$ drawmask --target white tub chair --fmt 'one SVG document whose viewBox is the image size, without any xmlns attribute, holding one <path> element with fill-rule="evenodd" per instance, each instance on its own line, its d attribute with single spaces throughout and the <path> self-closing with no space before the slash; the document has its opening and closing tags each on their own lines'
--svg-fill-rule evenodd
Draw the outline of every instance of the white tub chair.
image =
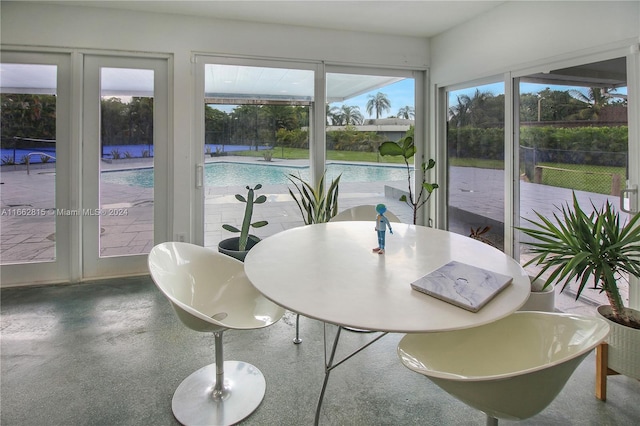
<svg viewBox="0 0 640 426">
<path fill-rule="evenodd" d="M 342 221 L 365 221 L 369 220 L 374 221 L 376 220 L 376 205 L 361 205 L 346 209 L 339 213 L 331 219 L 331 222 Z M 387 210 L 384 214 L 391 223 L 401 223 L 400 219 L 394 214 Z"/>
<path fill-rule="evenodd" d="M 184 425 L 228 425 L 237 423 L 252 413 L 262 401 L 266 387 L 265 379 L 259 369 L 252 365 L 241 361 L 224 361 L 222 335 L 226 329 L 245 330 L 266 327 L 278 321 L 284 315 L 284 309 L 267 300 L 254 288 L 245 275 L 242 262 L 207 248 L 186 243 L 170 242 L 154 246 L 148 257 L 148 265 L 153 281 L 171 303 L 179 319 L 190 329 L 203 332 L 213 332 L 215 337 L 215 364 L 207 365 L 188 376 L 177 388 L 172 399 L 172 410 L 177 420 Z"/>
<path fill-rule="evenodd" d="M 557 313 L 535 312 L 518 312 L 491 324 L 469 329 L 427 334 L 409 334 L 402 338 L 398 346 L 398 354 L 403 364 L 410 369 L 426 376 L 444 390 L 465 403 L 485 413 L 488 425 L 497 425 L 498 419 L 521 420 L 536 415 L 549 405 L 562 389 L 578 365 L 609 334 L 609 325 L 599 318 Z"/>
</svg>

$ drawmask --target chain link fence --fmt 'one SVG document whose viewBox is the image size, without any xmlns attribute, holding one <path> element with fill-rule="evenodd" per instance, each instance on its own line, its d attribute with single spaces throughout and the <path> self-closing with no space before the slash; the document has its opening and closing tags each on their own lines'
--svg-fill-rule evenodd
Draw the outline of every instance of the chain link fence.
<svg viewBox="0 0 640 426">
<path fill-rule="evenodd" d="M 546 149 L 520 146 L 520 171 L 523 179 L 536 183 L 597 193 L 618 196 L 625 183 L 628 170 L 627 157 L 627 152 L 590 151 L 572 150 Z"/>
</svg>

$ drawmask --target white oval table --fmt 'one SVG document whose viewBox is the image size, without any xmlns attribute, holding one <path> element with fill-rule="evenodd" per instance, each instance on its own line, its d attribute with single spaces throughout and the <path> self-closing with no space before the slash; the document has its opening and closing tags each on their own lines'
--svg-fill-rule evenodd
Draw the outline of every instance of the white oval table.
<svg viewBox="0 0 640 426">
<path fill-rule="evenodd" d="M 530 291 L 529 277 L 514 259 L 486 244 L 462 235 L 420 226 L 397 223 L 393 224 L 393 234 L 387 232 L 385 254 L 380 255 L 371 251 L 378 243 L 373 221 L 362 222 L 352 221 L 310 225 L 292 229 L 268 237 L 252 248 L 245 260 L 245 271 L 254 286 L 270 300 L 292 311 L 321 321 L 339 326 L 329 361 L 325 363 L 325 377 L 316 412 L 316 424 L 330 371 L 345 360 L 334 364 L 333 359 L 342 327 L 399 333 L 434 332 L 468 328 L 490 323 L 513 313 L 525 303 Z M 445 264 L 452 259 L 513 277 L 512 283 L 475 314 L 412 289 L 410 283 Z M 351 354 L 348 359 L 373 341 Z"/>
</svg>

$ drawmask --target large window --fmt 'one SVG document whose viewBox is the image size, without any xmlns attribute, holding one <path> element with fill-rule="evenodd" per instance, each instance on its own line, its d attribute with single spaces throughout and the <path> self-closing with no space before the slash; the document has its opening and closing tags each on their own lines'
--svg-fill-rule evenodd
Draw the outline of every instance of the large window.
<svg viewBox="0 0 640 426">
<path fill-rule="evenodd" d="M 520 196 L 519 203 L 520 217 L 536 219 L 534 211 L 548 217 L 558 212 L 557 208 L 572 202 L 572 192 L 576 194 L 582 208 L 588 211 L 592 210 L 592 203 L 599 208 L 607 201 L 617 208 L 621 203 L 619 198 L 628 180 L 629 162 L 626 63 L 625 57 L 520 77 L 519 94 L 519 150 Z M 582 300 L 572 305 L 607 303 L 603 294 L 593 291 L 582 293 Z M 519 254 L 522 264 L 531 258 L 526 245 L 520 243 Z M 621 286 L 626 303 L 628 286 Z M 537 273 L 537 269 L 532 265 L 528 269 L 531 274 Z M 622 211 L 622 219 L 626 220 L 628 216 Z M 567 288 L 569 294 L 574 290 Z"/>
<path fill-rule="evenodd" d="M 504 105 L 504 83 L 497 83 L 456 90 L 447 92 L 448 104 L 447 144 L 448 180 L 446 185 L 448 209 L 448 230 L 479 239 L 500 249 L 504 250 L 504 184 L 505 180 Z"/>
<path fill-rule="evenodd" d="M 311 117 L 314 105 L 314 71 L 305 69 L 215 64 L 205 64 L 204 69 L 204 157 L 203 173 L 204 201 L 204 246 L 214 247 L 223 239 L 236 236 L 222 228 L 223 223 L 240 228 L 244 217 L 245 204 L 235 199 L 235 194 L 247 195 L 247 187 L 263 186 L 255 193 L 268 196 L 268 202 L 254 206 L 252 222 L 266 220 L 269 224 L 261 228 L 252 228 L 251 233 L 263 238 L 301 223 L 301 217 L 288 193 L 289 174 L 299 176 L 308 181 L 312 122 Z"/>
<path fill-rule="evenodd" d="M 404 202 L 399 201 L 400 197 L 408 192 L 409 173 L 413 179 L 413 159 L 411 159 L 409 172 L 401 157 L 381 156 L 378 151 L 380 144 L 386 141 L 398 142 L 407 135 L 413 135 L 415 126 L 415 82 L 413 78 L 341 73 L 327 73 L 326 86 L 327 97 L 326 118 L 326 136 L 327 180 L 340 176 L 339 210 L 343 210 L 357 205 L 385 203 L 388 209 L 408 224 L 413 221 L 412 209 Z M 375 218 L 375 209 L 370 214 Z"/>
<path fill-rule="evenodd" d="M 267 226 L 251 229 L 252 233 L 261 238 L 304 223 L 298 207 L 289 193 L 290 188 L 297 194 L 291 179 L 292 175 L 312 184 L 326 171 L 326 187 L 340 175 L 339 211 L 356 205 L 386 203 L 389 209 L 406 221 L 412 220 L 411 209 L 399 200 L 408 183 L 408 171 L 401 159 L 380 157 L 378 147 L 383 141 L 395 141 L 414 132 L 416 116 L 416 84 L 412 72 L 361 72 L 353 68 L 323 67 L 318 64 L 304 64 L 269 61 L 233 60 L 226 58 L 198 57 L 201 85 L 197 89 L 203 100 L 202 128 L 203 151 L 197 179 L 202 179 L 204 246 L 215 247 L 219 241 L 236 236 L 222 228 L 223 223 L 239 228 L 243 220 L 245 204 L 237 200 L 235 194 L 246 196 L 248 187 L 262 185 L 257 194 L 268 197 L 265 203 L 254 205 L 252 221 L 269 221 Z M 413 180 L 413 158 L 409 172 Z"/>
</svg>

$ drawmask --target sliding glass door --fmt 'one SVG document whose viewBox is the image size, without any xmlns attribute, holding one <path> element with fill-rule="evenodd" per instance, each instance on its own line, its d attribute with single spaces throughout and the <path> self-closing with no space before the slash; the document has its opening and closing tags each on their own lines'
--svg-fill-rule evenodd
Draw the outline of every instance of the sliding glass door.
<svg viewBox="0 0 640 426">
<path fill-rule="evenodd" d="M 304 224 L 299 208 L 290 195 L 289 188 L 296 192 L 291 179 L 300 184 L 296 177 L 313 184 L 326 172 L 325 188 L 340 175 L 339 211 L 356 205 L 387 203 L 390 210 L 408 222 L 412 220 L 412 210 L 398 199 L 406 191 L 409 177 L 413 180 L 413 158 L 408 172 L 400 158 L 382 158 L 378 153 L 378 146 L 385 140 L 396 141 L 417 129 L 417 137 L 424 138 L 424 108 L 416 108 L 417 81 L 424 87 L 424 72 L 354 68 L 317 64 L 196 56 L 196 123 L 195 137 L 203 142 L 194 151 L 195 167 L 195 191 L 203 201 L 203 208 L 195 211 L 194 222 L 202 224 L 202 231 L 196 231 L 195 241 L 214 248 L 222 239 L 238 236 L 222 229 L 224 223 L 238 228 L 243 220 L 245 204 L 237 200 L 235 194 L 247 196 L 247 186 L 262 185 L 257 194 L 267 196 L 266 203 L 254 205 L 252 221 L 269 221 L 268 225 L 251 231 L 262 238 L 286 229 Z"/>
<path fill-rule="evenodd" d="M 638 166 L 638 158 L 631 161 L 629 139 L 629 96 L 626 57 L 610 59 L 526 75 L 519 78 L 517 150 L 519 154 L 519 219 L 535 219 L 535 211 L 547 217 L 558 214 L 558 208 L 572 203 L 572 195 L 575 194 L 582 208 L 589 212 L 609 202 L 620 212 L 622 221 L 629 220 L 629 211 L 638 209 L 636 193 L 625 192 L 626 188 L 637 188 L 630 171 Z M 604 293 L 585 291 L 577 302 L 565 297 L 570 303 L 565 309 L 586 309 L 589 305 L 608 304 Z M 525 238 L 521 233 L 522 240 L 516 250 L 523 264 L 531 258 Z M 621 285 L 625 305 L 629 298 L 629 286 Z M 566 288 L 565 293 L 574 296 L 576 286 Z M 532 275 L 539 270 L 533 265 L 527 268 Z"/>
<path fill-rule="evenodd" d="M 399 201 L 402 195 L 408 195 L 409 183 L 414 177 L 414 158 L 410 159 L 408 171 L 403 159 L 397 156 L 380 156 L 378 148 L 385 141 L 398 142 L 407 135 L 415 137 L 416 111 L 416 79 L 412 72 L 394 72 L 386 74 L 378 70 L 353 69 L 346 67 L 331 67 L 326 74 L 326 161 L 327 180 L 331 181 L 340 176 L 339 210 L 361 205 L 386 204 L 388 210 L 407 223 L 413 223 L 413 209 L 406 203 Z M 375 217 L 376 212 L 372 207 L 371 218 Z"/>
<path fill-rule="evenodd" d="M 448 230 L 480 240 L 504 251 L 505 183 L 505 154 L 504 121 L 505 113 L 504 82 L 447 91 L 447 136 L 446 141 L 447 183 L 442 187 L 446 190 Z"/>
<path fill-rule="evenodd" d="M 221 228 L 224 223 L 240 229 L 244 216 L 246 204 L 239 201 L 234 195 L 248 196 L 248 189 L 261 185 L 255 196 L 265 195 L 268 201 L 253 206 L 252 222 L 267 221 L 269 225 L 259 228 L 251 228 L 251 233 L 262 238 L 292 227 L 303 225 L 302 218 L 288 191 L 289 179 L 291 175 L 310 181 L 310 152 L 313 142 L 315 100 L 314 85 L 316 68 L 307 64 L 265 61 L 230 61 L 223 58 L 198 57 L 198 72 L 199 80 L 197 114 L 203 125 L 197 127 L 203 143 L 196 152 L 196 192 L 200 193 L 203 204 L 202 219 L 195 219 L 203 225 L 203 246 L 215 248 L 221 240 L 239 236 Z"/>
</svg>

